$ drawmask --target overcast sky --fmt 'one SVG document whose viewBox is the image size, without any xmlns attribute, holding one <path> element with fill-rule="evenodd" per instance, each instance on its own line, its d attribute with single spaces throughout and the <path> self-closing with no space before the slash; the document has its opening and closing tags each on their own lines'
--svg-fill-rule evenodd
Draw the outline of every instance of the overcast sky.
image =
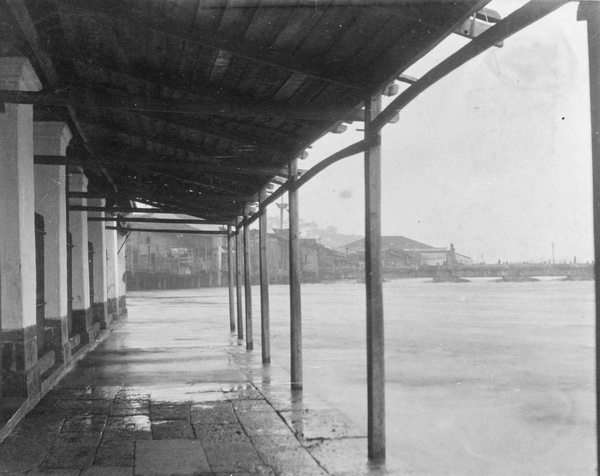
<svg viewBox="0 0 600 476">
<path fill-rule="evenodd" d="M 554 242 L 556 261 L 571 261 L 576 256 L 579 263 L 593 258 L 591 159 L 586 24 L 576 21 L 577 2 L 566 6 L 507 40 L 502 48 L 488 50 L 426 91 L 401 112 L 400 122 L 386 126 L 383 131 L 383 235 L 402 235 L 430 245 L 444 247 L 453 242 L 458 252 L 489 263 L 501 261 L 547 260 L 551 258 Z M 300 193 L 300 212 L 302 220 L 318 222 L 321 227 L 334 226 L 342 233 L 364 234 L 363 155 L 358 155 L 335 164 L 303 187 Z M 300 168 L 307 169 L 337 150 L 362 138 L 362 133 L 350 130 L 343 134 L 330 135 L 313 146 L 308 159 L 300 162 Z M 408 73 L 418 77 L 469 40 L 453 36 Z M 497 0 L 489 5 L 504 16 L 526 2 L 522 0 Z M 274 206 L 268 213 L 278 213 Z"/>
</svg>

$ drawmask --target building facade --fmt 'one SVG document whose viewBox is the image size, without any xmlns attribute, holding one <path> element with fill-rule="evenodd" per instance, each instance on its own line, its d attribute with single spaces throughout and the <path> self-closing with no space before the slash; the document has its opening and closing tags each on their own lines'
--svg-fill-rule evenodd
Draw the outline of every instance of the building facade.
<svg viewBox="0 0 600 476">
<path fill-rule="evenodd" d="M 453 243 L 447 248 L 439 248 L 424 244 L 402 236 L 382 236 L 381 244 L 382 246 L 382 259 L 384 272 L 410 275 L 411 270 L 418 270 L 424 267 L 430 267 L 443 266 L 448 264 L 459 265 L 467 265 L 472 264 L 472 258 L 455 252 Z M 364 259 L 364 238 L 348 244 L 344 248 L 348 254 L 354 254 Z"/>
<path fill-rule="evenodd" d="M 183 224 L 170 225 L 170 229 L 180 229 L 183 233 L 164 233 L 159 231 L 160 227 L 145 223 L 145 231 L 134 231 L 129 234 L 126 241 L 126 255 L 127 286 L 131 290 L 189 288 L 221 286 L 226 282 L 227 276 L 226 241 L 224 237 L 213 235 L 204 235 L 187 233 L 195 229 L 191 226 Z"/>
<path fill-rule="evenodd" d="M 316 238 L 300 238 L 300 249 L 302 272 L 302 281 L 306 283 L 338 279 L 356 279 L 364 269 L 364 260 L 355 255 L 348 255 L 347 253 L 334 250 L 319 244 Z M 289 243 L 288 230 L 281 230 L 277 229 L 267 235 L 267 251 L 268 273 L 270 283 L 289 283 Z M 251 275 L 253 283 L 259 283 L 259 236 L 257 230 L 250 230 L 250 241 Z"/>
<path fill-rule="evenodd" d="M 88 178 L 78 166 L 34 164 L 34 155 L 64 157 L 73 134 L 65 122 L 34 120 L 32 104 L 5 104 L 0 115 L 0 158 L 3 164 L 0 179 L 0 297 L 0 396 L 4 415 L 12 411 L 27 412 L 79 358 L 90 350 L 126 311 L 125 297 L 123 236 L 115 230 L 107 230 L 104 222 L 89 219 L 104 219 L 104 212 L 90 213 L 83 208 L 87 205 L 104 206 L 104 201 L 84 198 L 88 191 Z M 0 89 L 20 91 L 40 91 L 41 83 L 28 59 L 21 57 L 2 57 L 0 61 Z"/>
</svg>

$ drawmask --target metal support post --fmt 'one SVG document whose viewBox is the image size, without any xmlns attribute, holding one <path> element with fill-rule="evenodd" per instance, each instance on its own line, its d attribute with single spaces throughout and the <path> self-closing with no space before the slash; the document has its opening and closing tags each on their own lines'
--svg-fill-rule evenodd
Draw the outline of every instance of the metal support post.
<svg viewBox="0 0 600 476">
<path fill-rule="evenodd" d="M 253 336 L 252 313 L 251 274 L 250 270 L 251 266 L 250 255 L 249 230 L 249 225 L 246 223 L 243 228 L 244 269 L 245 295 L 246 338 L 246 350 L 253 350 Z M 244 206 L 244 219 L 247 220 L 249 213 L 249 206 L 247 202 Z"/>
<path fill-rule="evenodd" d="M 267 364 L 271 362 L 270 349 L 270 326 L 269 303 L 269 282 L 268 273 L 267 250 L 267 214 L 265 208 L 261 213 L 259 220 L 259 249 L 260 271 L 260 285 L 261 307 L 261 337 L 262 363 Z M 259 198 L 261 204 L 266 198 L 266 188 L 262 188 Z"/>
<path fill-rule="evenodd" d="M 289 196 L 289 267 L 290 301 L 291 371 L 291 385 L 292 389 L 299 390 L 303 388 L 302 367 L 302 337 L 301 314 L 301 289 L 300 285 L 301 277 L 301 261 L 300 248 L 299 225 L 298 191 L 295 186 L 297 179 L 297 159 L 293 159 L 289 164 L 289 179 L 290 183 Z"/>
<path fill-rule="evenodd" d="M 385 379 L 384 356 L 384 336 L 381 249 L 381 132 L 371 130 L 371 122 L 381 110 L 381 94 L 376 94 L 373 98 L 367 97 L 365 101 L 365 138 L 370 144 L 365 153 L 365 247 L 367 346 L 368 422 L 368 457 L 379 461 L 385 458 Z"/>
<path fill-rule="evenodd" d="M 227 247 L 228 280 L 229 300 L 230 330 L 231 334 L 236 331 L 236 319 L 235 312 L 236 314 L 235 303 L 235 273 L 233 259 L 233 251 L 235 236 L 232 231 L 232 226 L 228 224 Z"/>
<path fill-rule="evenodd" d="M 237 333 L 240 340 L 244 338 L 243 313 L 242 297 L 243 271 L 243 256 L 242 235 L 238 229 L 235 240 L 236 242 L 236 291 L 237 313 Z M 238 217 L 237 221 L 238 225 L 241 222 L 242 218 Z"/>
<path fill-rule="evenodd" d="M 578 12 L 578 20 L 587 21 L 588 39 L 590 97 L 591 115 L 592 165 L 593 193 L 593 206 L 595 261 L 595 295 L 600 297 L 600 3 L 591 1 L 581 3 Z M 596 337 L 596 370 L 600 369 L 600 307 L 596 299 L 596 323 L 595 327 Z M 596 413 L 600 416 L 600 378 L 596 377 Z M 600 434 L 597 434 L 597 456 L 600 460 Z"/>
</svg>

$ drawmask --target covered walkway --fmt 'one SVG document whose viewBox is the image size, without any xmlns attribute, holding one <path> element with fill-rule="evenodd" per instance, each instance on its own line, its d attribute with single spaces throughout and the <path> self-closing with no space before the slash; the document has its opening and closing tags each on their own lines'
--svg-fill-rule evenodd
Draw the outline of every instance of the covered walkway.
<svg viewBox="0 0 600 476">
<path fill-rule="evenodd" d="M 139 474 L 245 473 L 332 474 L 366 467 L 365 447 L 371 461 L 386 460 L 385 367 L 381 245 L 381 130 L 424 91 L 474 57 L 561 7 L 570 0 L 532 0 L 502 20 L 485 7 L 490 0 L 432 1 L 297 0 L 166 1 L 0 0 L 0 372 L 0 441 L 28 411 L 36 407 L 1 445 L 0 464 L 5 472 L 65 471 L 112 467 Z M 364 153 L 367 412 L 368 437 L 354 432 L 340 417 L 303 391 L 299 188 L 333 163 Z M 179 224 L 183 222 L 215 227 L 197 232 L 224 237 L 220 257 L 227 262 L 229 307 L 197 306 L 194 316 L 182 316 L 183 301 L 135 310 L 126 325 L 119 322 L 126 314 L 123 245 L 127 235 L 143 223 Z M 270 366 L 269 307 L 266 210 L 286 193 L 289 203 L 290 377 Z M 582 2 L 578 16 L 589 23 L 595 201 L 600 204 L 599 82 L 600 10 L 598 2 Z M 341 149 L 306 171 L 297 166 L 318 139 L 329 133 L 341 133 L 357 121 L 365 138 Z M 255 324 L 252 313 L 249 227 L 259 220 L 261 357 L 253 356 Z M 418 79 L 405 72 L 455 32 L 470 40 Z M 93 347 L 97 350 L 46 395 L 71 367 Z M 142 218 L 136 214 L 186 215 L 190 218 Z M 223 331 L 227 314 L 235 342 Z M 600 210 L 593 211 L 598 229 Z"/>
<path fill-rule="evenodd" d="M 361 434 L 346 417 L 309 392 L 291 391 L 289 374 L 275 365 L 263 366 L 259 355 L 249 352 L 222 329 L 226 324 L 226 303 L 215 302 L 197 306 L 198 295 L 190 295 L 190 299 L 173 299 L 158 293 L 137 293 L 129 299 L 129 319 L 121 324 L 66 376 L 26 417 L 0 447 L 0 474 L 122 475 L 184 474 L 368 474 L 366 435 Z M 371 467 L 371 475 L 383 472 Z"/>
</svg>

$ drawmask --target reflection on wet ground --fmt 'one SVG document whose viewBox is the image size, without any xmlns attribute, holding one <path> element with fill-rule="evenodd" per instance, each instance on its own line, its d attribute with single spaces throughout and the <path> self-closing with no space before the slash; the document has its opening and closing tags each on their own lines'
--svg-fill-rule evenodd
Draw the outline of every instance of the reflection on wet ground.
<svg viewBox="0 0 600 476">
<path fill-rule="evenodd" d="M 366 456 L 366 437 L 347 417 L 310 392 L 291 391 L 289 373 L 274 365 L 265 367 L 260 362 L 260 354 L 248 353 L 218 320 L 226 324 L 227 309 L 212 310 L 201 305 L 179 306 L 177 300 L 148 296 L 130 299 L 129 318 L 83 360 L 45 397 L 0 446 L 0 474 L 111 475 L 283 474 L 298 475 L 341 474 L 386 474 L 384 467 L 369 467 Z"/>
<path fill-rule="evenodd" d="M 88 356 L 20 425 L 0 449 L 0 472 L 55 471 L 62 475 L 164 474 L 176 467 L 178 474 L 301 474 L 532 475 L 595 475 L 594 283 L 576 282 L 493 283 L 485 282 L 431 284 L 421 279 L 384 282 L 386 341 L 387 467 L 371 468 L 366 461 L 366 406 L 364 286 L 354 282 L 303 286 L 304 393 L 292 392 L 289 386 L 289 287 L 271 286 L 272 365 L 264 368 L 260 362 L 259 288 L 253 288 L 254 352 L 246 352 L 244 343 L 230 335 L 226 288 L 132 293 L 128 298 L 130 319 Z"/>
<path fill-rule="evenodd" d="M 384 282 L 384 316 L 385 324 L 387 463 L 401 474 L 432 475 L 596 475 L 595 351 L 595 318 L 594 283 L 552 281 L 524 283 L 498 283 L 482 280 L 470 283 L 436 283 L 423 279 L 407 279 Z M 365 286 L 355 283 L 332 283 L 327 285 L 303 284 L 302 289 L 304 364 L 305 386 L 351 417 L 360 429 L 366 430 L 366 371 Z M 270 286 L 271 329 L 273 361 L 285 366 L 289 360 L 289 290 L 283 286 Z M 253 302 L 260 302 L 257 288 Z M 258 306 L 253 315 L 260 315 Z"/>
</svg>

